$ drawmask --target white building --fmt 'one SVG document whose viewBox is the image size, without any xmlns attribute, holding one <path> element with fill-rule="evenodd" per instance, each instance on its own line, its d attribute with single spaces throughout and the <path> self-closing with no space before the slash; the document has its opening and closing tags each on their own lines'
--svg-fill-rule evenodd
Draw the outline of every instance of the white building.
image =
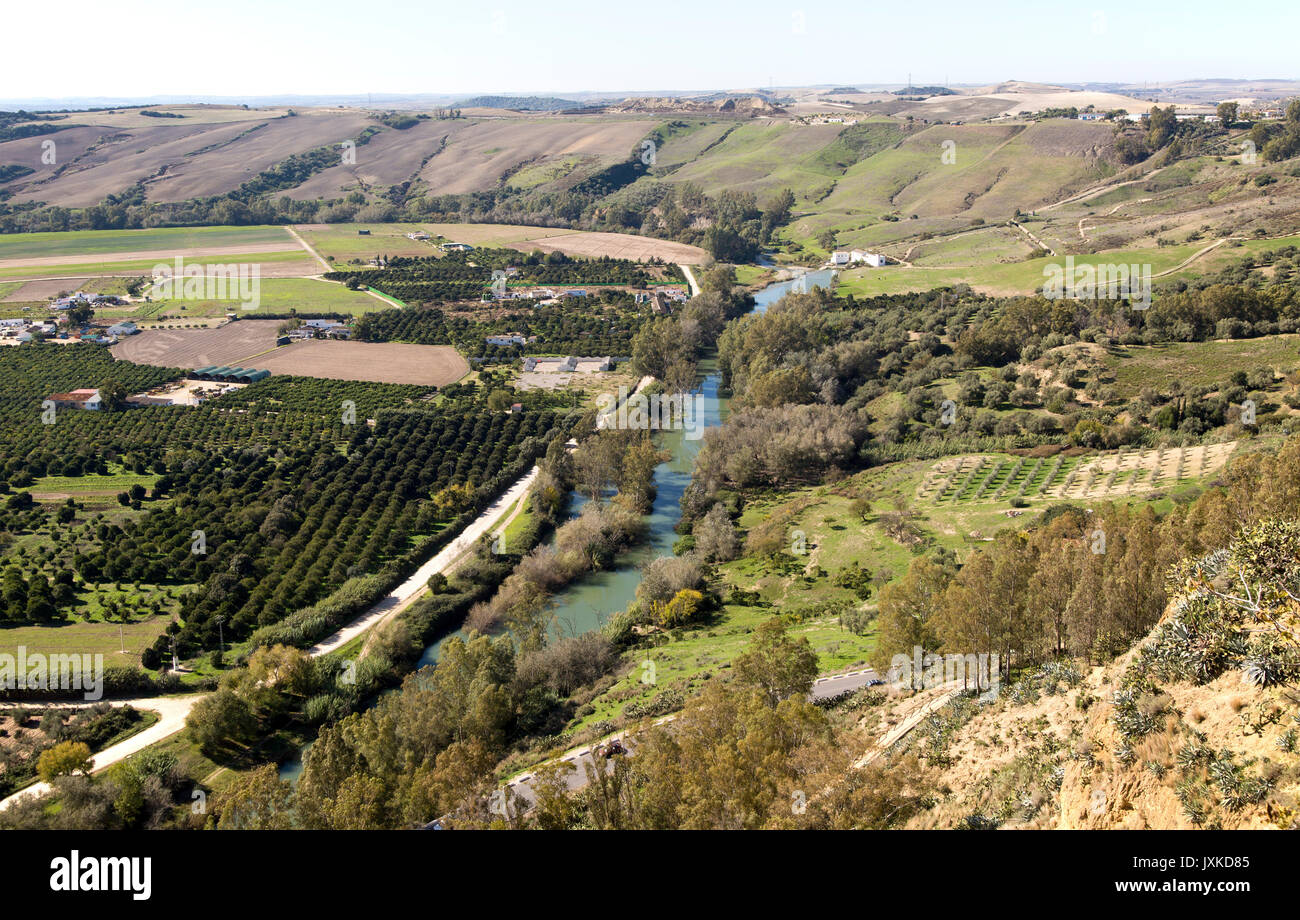
<svg viewBox="0 0 1300 920">
<path fill-rule="evenodd" d="M 486 343 L 490 345 L 502 346 L 521 345 L 527 344 L 528 340 L 523 334 L 490 335 L 485 337 Z"/>
<path fill-rule="evenodd" d="M 871 267 L 883 267 L 886 263 L 886 257 L 880 254 L 857 250 L 853 250 L 850 254 L 852 263 L 864 263 Z"/>
</svg>

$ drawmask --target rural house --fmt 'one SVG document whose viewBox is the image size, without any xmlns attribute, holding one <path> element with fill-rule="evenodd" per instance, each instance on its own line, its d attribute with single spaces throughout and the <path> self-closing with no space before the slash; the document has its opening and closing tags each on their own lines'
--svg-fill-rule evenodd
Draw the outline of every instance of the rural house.
<svg viewBox="0 0 1300 920">
<path fill-rule="evenodd" d="M 55 404 L 55 408 L 72 408 L 88 410 L 99 410 L 102 405 L 98 389 L 78 389 L 63 393 L 53 393 L 47 399 Z"/>
</svg>

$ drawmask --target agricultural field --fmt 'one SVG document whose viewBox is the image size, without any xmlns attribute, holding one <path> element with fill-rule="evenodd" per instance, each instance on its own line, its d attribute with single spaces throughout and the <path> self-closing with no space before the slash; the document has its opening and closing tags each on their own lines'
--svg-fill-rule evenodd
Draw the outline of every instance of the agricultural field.
<svg viewBox="0 0 1300 920">
<path fill-rule="evenodd" d="M 342 266 L 358 261 L 365 262 L 378 256 L 435 256 L 440 254 L 436 244 L 442 240 L 469 244 L 478 247 L 507 247 L 523 252 L 538 250 L 546 252 L 558 251 L 577 258 L 598 258 L 604 256 L 642 261 L 655 257 L 667 262 L 698 264 L 706 258 L 706 253 L 698 247 L 676 242 L 633 235 L 582 231 L 556 231 L 538 227 L 491 224 L 394 223 L 388 224 L 303 225 L 293 228 L 324 257 Z M 421 230 L 435 239 L 428 242 L 410 240 L 405 234 Z M 357 230 L 368 230 L 368 235 L 359 235 Z"/>
<path fill-rule="evenodd" d="M 119 260 L 99 260 L 91 262 L 70 262 L 60 261 L 56 264 L 34 266 L 23 260 L 17 260 L 6 267 L 0 267 L 0 280 L 56 280 L 65 284 L 73 284 L 78 278 L 96 275 L 119 275 L 133 277 L 149 277 L 154 267 L 160 264 L 173 265 L 174 255 L 140 257 L 137 252 L 133 257 Z M 279 251 L 217 255 L 181 255 L 187 265 L 258 265 L 261 278 L 303 277 L 321 273 L 321 266 L 300 248 L 285 247 Z"/>
<path fill-rule="evenodd" d="M 1041 289 L 1047 278 L 1043 270 L 1049 266 L 1064 267 L 1064 256 L 1045 256 L 1013 262 L 979 262 L 976 255 L 986 240 L 972 234 L 954 241 L 946 248 L 945 261 L 962 262 L 969 260 L 972 264 L 960 266 L 930 267 L 922 265 L 850 269 L 837 272 L 836 292 L 860 297 L 930 290 L 940 287 L 967 284 L 980 293 L 1004 296 L 1032 293 Z M 1154 283 L 1158 276 L 1170 274 L 1204 247 L 1189 244 L 1164 248 L 1113 251 L 1074 256 L 1075 266 L 1119 264 L 1150 265 Z M 902 259 L 907 251 L 901 251 L 897 257 Z"/>
<path fill-rule="evenodd" d="M 1175 487 L 1216 474 L 1238 445 L 1231 441 L 1226 443 L 1137 450 L 1120 450 L 1097 456 L 1069 456 L 1061 454 L 1051 457 L 964 455 L 936 461 L 915 492 L 916 501 L 928 501 L 938 505 L 1063 499 L 1120 501 Z"/>
<path fill-rule="evenodd" d="M 38 300 L 38 289 L 76 290 L 80 282 L 98 275 L 148 276 L 155 265 L 162 263 L 172 264 L 177 256 L 194 265 L 256 263 L 265 277 L 301 276 L 319 272 L 319 267 L 283 227 L 256 227 L 208 227 L 131 230 L 80 231 L 0 235 L 0 279 L 32 279 L 34 284 L 16 296 L 11 290 L 6 299 Z"/>
<path fill-rule="evenodd" d="M 258 597 L 239 589 L 246 616 L 226 620 L 226 636 L 236 642 L 270 621 L 268 603 L 286 615 L 330 594 L 351 578 L 376 572 L 386 561 L 403 558 L 446 528 L 478 486 L 493 494 L 502 478 L 512 481 L 554 425 L 555 414 L 543 407 L 522 415 L 487 411 L 485 390 L 469 385 L 430 401 L 431 388 L 461 377 L 466 366 L 450 349 L 313 340 L 281 350 L 302 357 L 277 368 L 277 375 L 196 408 L 156 407 L 119 411 L 61 411 L 52 425 L 30 411 L 46 393 L 116 377 L 130 393 L 176 371 L 115 360 L 99 345 L 25 346 L 0 354 L 0 410 L 9 433 L 0 462 L 9 485 L 0 550 L 7 625 L 38 630 L 45 647 L 89 642 L 108 649 L 130 626 L 133 651 L 146 668 L 157 667 L 161 631 L 178 612 L 187 629 L 185 658 L 212 647 L 193 630 L 212 616 L 235 614 L 226 586 L 215 588 L 210 615 L 202 613 L 204 587 L 237 557 L 268 567 Z M 286 375 L 308 364 L 331 376 L 404 376 L 406 385 Z M 338 407 L 351 399 L 369 437 L 359 440 Z M 286 543 L 298 529 L 321 542 L 315 549 Z M 451 485 L 457 500 L 433 503 L 433 496 Z M 380 468 L 389 470 L 391 486 L 369 475 Z M 204 553 L 193 550 L 195 530 L 203 531 Z M 264 593 L 276 584 L 283 589 L 278 602 Z M 264 541 L 271 527 L 282 528 L 282 537 Z M 277 459 L 252 445 L 271 443 Z"/>
<path fill-rule="evenodd" d="M 96 315 L 116 319 L 137 319 L 161 322 L 166 320 L 183 321 L 199 318 L 224 318 L 226 313 L 235 312 L 255 318 L 259 311 L 274 314 L 285 314 L 293 311 L 304 314 L 331 313 L 359 316 L 372 311 L 390 309 L 393 305 L 387 300 L 364 291 L 353 291 L 340 284 L 313 278 L 268 278 L 260 281 L 258 292 L 258 304 L 256 310 L 244 311 L 242 302 L 236 299 L 191 300 L 152 300 L 147 303 L 135 302 L 126 307 L 110 307 L 96 310 Z"/>
<path fill-rule="evenodd" d="M 283 227 L 181 227 L 140 230 L 97 230 L 0 235 L 0 267 L 14 261 L 63 257 L 70 261 L 92 261 L 91 257 L 140 258 L 220 249 L 224 252 L 247 251 L 252 252 L 271 251 L 264 247 L 273 246 L 284 250 L 296 248 L 296 244 Z"/>
<path fill-rule="evenodd" d="M 650 120 L 550 118 L 506 118 L 471 122 L 447 138 L 446 144 L 418 173 L 419 180 L 435 194 L 446 195 L 467 193 L 494 188 L 523 165 L 580 156 L 596 165 L 608 165 L 627 159 L 638 144 L 656 125 Z"/>
<path fill-rule="evenodd" d="M 637 261 L 647 261 L 654 258 L 667 262 L 697 265 L 705 261 L 708 255 L 704 250 L 687 244 L 626 234 L 587 232 L 575 232 L 556 235 L 539 237 L 507 244 L 512 248 L 522 251 L 562 252 L 567 255 L 579 258 L 598 258 L 605 257 Z"/>
<path fill-rule="evenodd" d="M 248 366 L 246 362 L 275 350 L 279 321 L 242 320 L 213 328 L 197 329 L 149 329 L 127 338 L 111 347 L 110 351 L 115 358 L 141 364 L 195 369 L 206 366 Z"/>
<path fill-rule="evenodd" d="M 454 382 L 468 373 L 468 364 L 454 349 L 446 346 L 325 340 L 308 340 L 277 347 L 278 321 L 243 320 L 213 328 L 195 329 L 147 329 L 116 344 L 110 349 L 115 358 L 141 364 L 194 368 L 226 365 L 268 370 L 274 373 L 330 379 L 439 386 Z"/>
<path fill-rule="evenodd" d="M 415 384 L 441 387 L 461 379 L 469 370 L 469 365 L 454 348 L 446 346 L 323 340 L 307 340 L 282 347 L 255 359 L 256 366 L 277 373 L 339 380 L 366 381 L 395 384 Z"/>
</svg>

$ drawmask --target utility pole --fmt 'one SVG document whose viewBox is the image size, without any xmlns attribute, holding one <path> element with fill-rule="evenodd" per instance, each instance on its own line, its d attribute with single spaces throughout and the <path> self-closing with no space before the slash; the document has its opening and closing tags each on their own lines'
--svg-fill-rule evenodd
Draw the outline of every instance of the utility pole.
<svg viewBox="0 0 1300 920">
<path fill-rule="evenodd" d="M 224 636 L 223 631 L 224 615 L 218 615 L 215 620 L 219 630 L 219 651 L 224 652 Z"/>
</svg>

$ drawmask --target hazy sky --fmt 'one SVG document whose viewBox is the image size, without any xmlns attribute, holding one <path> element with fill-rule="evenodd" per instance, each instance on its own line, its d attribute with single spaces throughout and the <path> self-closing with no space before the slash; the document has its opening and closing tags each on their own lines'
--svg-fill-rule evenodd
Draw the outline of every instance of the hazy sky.
<svg viewBox="0 0 1300 920">
<path fill-rule="evenodd" d="M 86 96 L 520 92 L 525 93 L 714 89 L 833 83 L 903 83 L 911 72 L 915 83 L 982 83 L 1013 79 L 1050 82 L 1113 82 L 1218 77 L 1243 78 L 1300 78 L 1296 47 L 1300 10 L 1296 0 L 1133 0 L 1005 2 L 846 2 L 673 0 L 406 2 L 402 0 L 227 0 L 221 3 L 148 0 L 64 0 L 57 3 L 14 3 L 5 10 L 7 44 L 0 60 L 0 98 Z"/>
</svg>

